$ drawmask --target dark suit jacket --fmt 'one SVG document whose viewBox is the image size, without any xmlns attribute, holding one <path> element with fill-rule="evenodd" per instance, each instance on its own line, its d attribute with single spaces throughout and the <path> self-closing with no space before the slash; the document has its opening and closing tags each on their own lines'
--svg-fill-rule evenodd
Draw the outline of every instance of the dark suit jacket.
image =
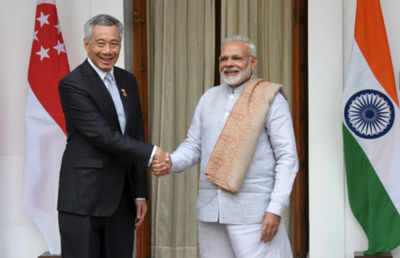
<svg viewBox="0 0 400 258">
<path fill-rule="evenodd" d="M 153 146 L 144 142 L 144 130 L 138 94 L 138 88 L 135 77 L 127 71 L 114 67 L 114 74 L 116 82 L 119 88 L 126 115 L 126 127 L 125 134 L 122 134 L 117 115 L 112 99 L 101 79 L 87 60 L 60 81 L 59 90 L 62 106 L 66 118 L 67 140 L 66 148 L 62 160 L 59 185 L 58 206 L 59 211 L 85 215 L 102 216 L 110 216 L 117 209 L 126 182 L 131 193 L 130 199 L 134 202 L 134 197 L 147 197 L 147 190 L 145 168 L 150 157 Z M 126 91 L 126 96 L 123 96 L 122 91 Z"/>
</svg>

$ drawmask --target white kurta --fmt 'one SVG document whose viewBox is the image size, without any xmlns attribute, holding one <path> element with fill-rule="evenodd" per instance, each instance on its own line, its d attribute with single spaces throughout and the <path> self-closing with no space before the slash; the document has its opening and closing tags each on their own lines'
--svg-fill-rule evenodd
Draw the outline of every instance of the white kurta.
<svg viewBox="0 0 400 258">
<path fill-rule="evenodd" d="M 298 169 L 298 162 L 292 122 L 288 104 L 284 97 L 278 92 L 272 103 L 265 121 L 265 130 L 261 131 L 255 153 L 245 179 L 238 193 L 234 194 L 220 189 L 206 179 L 205 174 L 205 169 L 216 142 L 235 103 L 246 84 L 233 89 L 226 83 L 206 91 L 199 101 L 185 140 L 171 156 L 172 172 L 179 172 L 200 162 L 199 196 L 198 195 L 197 210 L 198 220 L 204 222 L 217 222 L 223 224 L 261 224 L 265 211 L 271 212 L 278 215 L 282 215 L 284 209 L 288 204 L 293 182 Z"/>
</svg>

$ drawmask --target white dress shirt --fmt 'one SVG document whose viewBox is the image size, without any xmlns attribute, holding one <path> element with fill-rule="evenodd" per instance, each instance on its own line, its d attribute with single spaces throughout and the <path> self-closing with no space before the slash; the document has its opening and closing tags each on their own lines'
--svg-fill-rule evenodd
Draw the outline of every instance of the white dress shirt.
<svg viewBox="0 0 400 258">
<path fill-rule="evenodd" d="M 125 112 L 119 92 L 115 79 L 113 69 L 111 71 L 107 72 L 103 71 L 94 65 L 90 58 L 87 59 L 89 63 L 99 76 L 102 80 L 113 101 L 115 109 L 116 109 L 117 113 L 118 119 L 122 133 L 126 132 L 125 131 L 126 121 L 126 117 Z"/>
</svg>

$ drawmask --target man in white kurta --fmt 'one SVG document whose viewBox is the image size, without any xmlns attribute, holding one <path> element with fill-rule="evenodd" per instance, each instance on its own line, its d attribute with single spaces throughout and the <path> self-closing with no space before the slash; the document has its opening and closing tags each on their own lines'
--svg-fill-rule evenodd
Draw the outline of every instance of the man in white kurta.
<svg viewBox="0 0 400 258">
<path fill-rule="evenodd" d="M 281 219 L 284 209 L 288 204 L 293 182 L 298 169 L 298 163 L 292 122 L 288 104 L 284 97 L 279 92 L 274 98 L 264 122 L 264 130 L 261 131 L 254 155 L 242 184 L 238 193 L 234 194 L 223 190 L 207 180 L 205 170 L 211 154 L 228 117 L 237 99 L 251 77 L 257 63 L 254 44 L 246 38 L 237 36 L 225 39 L 219 61 L 221 76 L 224 83 L 205 92 L 199 101 L 194 114 L 193 119 L 185 140 L 171 155 L 167 169 L 162 169 L 165 165 L 153 166 L 156 176 L 171 172 L 179 172 L 200 162 L 200 173 L 197 212 L 199 224 L 199 240 L 200 254 L 202 258 L 291 258 L 292 254 L 286 231 Z"/>
</svg>

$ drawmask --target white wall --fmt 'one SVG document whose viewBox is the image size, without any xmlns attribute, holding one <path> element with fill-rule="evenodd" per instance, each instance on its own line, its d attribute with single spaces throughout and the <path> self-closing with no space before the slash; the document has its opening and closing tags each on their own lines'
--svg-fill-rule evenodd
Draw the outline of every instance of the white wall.
<svg viewBox="0 0 400 258">
<path fill-rule="evenodd" d="M 1 0 L 2 8 L 0 8 L 0 24 L 2 24 L 2 32 L 0 54 L 0 192 L 0 258 L 30 258 L 39 256 L 43 252 L 48 250 L 38 231 L 23 213 L 22 200 L 23 167 L 24 155 L 24 118 L 25 98 L 27 83 L 27 72 L 33 33 L 35 14 L 35 0 L 23 0 L 5 1 Z M 71 69 L 81 63 L 85 57 L 82 42 L 82 28 L 85 21 L 92 16 L 99 13 L 108 13 L 123 21 L 123 0 L 68 0 L 57 2 L 58 13 Z M 123 52 L 117 65 L 123 66 Z"/>
<path fill-rule="evenodd" d="M 342 65 L 343 61 L 342 49 L 343 45 L 343 2 L 336 0 L 309 0 L 309 7 L 309 118 L 309 153 L 310 219 L 310 258 L 342 258 L 344 251 L 344 189 L 343 162 L 341 146 L 341 93 L 343 77 Z"/>
<path fill-rule="evenodd" d="M 353 39 L 356 0 L 323 0 L 309 0 L 309 140 L 310 155 L 309 159 L 310 173 L 310 258 L 353 258 L 353 252 L 367 249 L 367 241 L 365 235 L 358 223 L 354 218 L 349 207 L 346 190 L 343 159 L 341 125 L 342 127 L 342 92 L 348 64 L 350 58 Z M 396 0 L 382 0 L 381 4 L 386 25 L 397 84 L 399 80 L 400 60 L 400 33 L 398 29 L 400 25 L 398 13 L 400 9 L 400 2 Z M 392 252 L 395 258 L 400 258 L 400 247 Z"/>
</svg>

